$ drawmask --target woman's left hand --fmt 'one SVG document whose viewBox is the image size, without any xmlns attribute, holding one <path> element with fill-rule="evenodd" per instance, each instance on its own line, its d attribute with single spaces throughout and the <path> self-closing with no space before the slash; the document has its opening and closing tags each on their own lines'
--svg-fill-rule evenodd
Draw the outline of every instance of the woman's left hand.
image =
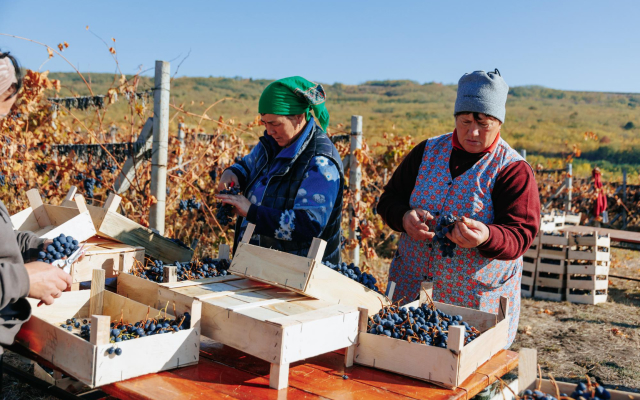
<svg viewBox="0 0 640 400">
<path fill-rule="evenodd" d="M 462 217 L 462 221 L 457 222 L 451 232 L 446 234 L 446 237 L 459 246 L 465 248 L 473 248 L 478 246 L 485 242 L 489 237 L 489 230 L 486 225 L 478 221 L 464 217 Z"/>
<path fill-rule="evenodd" d="M 222 203 L 232 205 L 236 214 L 242 217 L 246 217 L 249 209 L 252 203 L 245 197 L 241 195 L 217 194 L 214 196 L 219 199 Z"/>
</svg>

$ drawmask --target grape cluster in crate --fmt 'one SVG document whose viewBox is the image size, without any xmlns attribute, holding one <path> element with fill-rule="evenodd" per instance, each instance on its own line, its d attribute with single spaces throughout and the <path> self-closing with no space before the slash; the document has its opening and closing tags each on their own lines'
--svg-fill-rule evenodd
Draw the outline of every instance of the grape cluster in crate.
<svg viewBox="0 0 640 400">
<path fill-rule="evenodd" d="M 47 246 L 45 251 L 39 251 L 37 261 L 44 262 L 51 264 L 55 261 L 62 259 L 69 256 L 79 248 L 79 242 L 70 236 L 66 236 L 61 233 L 57 238 L 53 239 L 53 243 Z"/>
<path fill-rule="evenodd" d="M 424 303 L 418 307 L 400 307 L 396 305 L 383 307 L 376 315 L 368 318 L 367 333 L 378 335 L 385 335 L 391 338 L 443 348 L 447 348 L 449 326 L 465 326 L 465 345 L 477 338 L 480 333 L 476 328 L 463 321 L 463 317 L 459 315 L 454 316 L 445 313 L 426 303 Z"/>
<path fill-rule="evenodd" d="M 201 259 L 188 262 L 175 262 L 178 281 L 182 281 L 224 276 L 229 274 L 228 270 L 230 266 L 230 261 L 225 259 L 214 259 L 208 257 Z M 148 259 L 145 266 L 139 265 L 135 266 L 132 270 L 132 274 L 155 282 L 163 282 L 164 274 L 164 268 L 165 264 L 160 260 L 152 260 Z"/>
<path fill-rule="evenodd" d="M 376 285 L 377 281 L 375 277 L 367 272 L 363 272 L 353 263 L 348 264 L 344 262 L 340 262 L 340 263 L 336 265 L 325 261 L 325 265 L 335 271 L 340 273 L 345 276 L 360 283 L 368 288 L 377 292 L 381 293 Z"/>
</svg>

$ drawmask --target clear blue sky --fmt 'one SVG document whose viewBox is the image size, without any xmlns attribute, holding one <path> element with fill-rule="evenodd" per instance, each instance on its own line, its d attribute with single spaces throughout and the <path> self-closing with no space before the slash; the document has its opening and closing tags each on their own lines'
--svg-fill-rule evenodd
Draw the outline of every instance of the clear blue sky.
<svg viewBox="0 0 640 400">
<path fill-rule="evenodd" d="M 0 0 L 0 32 L 23 36 L 52 45 L 67 41 L 70 46 L 63 54 L 83 71 L 114 72 L 116 67 L 103 43 L 85 29 L 86 24 L 96 34 L 108 41 L 113 37 L 122 71 L 135 74 L 140 64 L 144 69 L 153 67 L 155 59 L 171 60 L 191 50 L 191 55 L 180 68 L 178 76 L 236 76 L 273 79 L 299 74 L 318 82 L 356 84 L 367 80 L 408 79 L 424 82 L 455 83 L 464 72 L 498 67 L 510 86 L 535 84 L 558 89 L 621 92 L 640 92 L 640 1 L 537 1 L 376 1 L 325 0 L 321 1 L 234 0 L 228 1 L 15 0 Z M 0 49 L 13 51 L 27 68 L 37 69 L 47 57 L 44 49 L 33 44 L 0 36 Z M 42 67 L 53 71 L 71 71 L 70 67 L 57 57 Z"/>
</svg>

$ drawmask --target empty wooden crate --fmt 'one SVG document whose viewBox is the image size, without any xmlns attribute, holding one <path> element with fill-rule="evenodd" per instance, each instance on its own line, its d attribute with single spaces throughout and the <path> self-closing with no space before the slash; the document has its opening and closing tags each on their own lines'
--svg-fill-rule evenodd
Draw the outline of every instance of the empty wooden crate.
<svg viewBox="0 0 640 400">
<path fill-rule="evenodd" d="M 255 227 L 253 224 L 249 224 L 242 240 L 239 244 L 230 267 L 229 271 L 236 275 L 267 283 L 273 286 L 281 287 L 303 295 L 337 304 L 344 304 L 374 310 L 377 306 L 390 304 L 389 298 L 335 271 L 321 263 L 326 243 L 319 239 L 314 239 L 308 257 L 297 256 L 253 245 L 248 242 Z"/>
</svg>

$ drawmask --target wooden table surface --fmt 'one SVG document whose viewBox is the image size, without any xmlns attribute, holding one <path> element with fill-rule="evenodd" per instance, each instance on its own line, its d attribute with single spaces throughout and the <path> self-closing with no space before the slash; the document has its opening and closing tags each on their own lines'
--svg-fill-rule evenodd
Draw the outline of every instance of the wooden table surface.
<svg viewBox="0 0 640 400">
<path fill-rule="evenodd" d="M 185 399 L 290 399 L 388 399 L 467 400 L 517 366 L 518 354 L 511 351 L 502 351 L 482 366 L 460 387 L 454 390 L 444 389 L 424 382 L 399 375 L 357 365 L 347 369 L 343 366 L 344 356 L 337 351 L 308 359 L 291 365 L 289 377 L 289 388 L 278 391 L 269 388 L 269 363 L 203 337 L 198 365 L 148 375 L 101 387 L 105 393 L 121 399 Z M 344 380 L 343 375 L 349 376 Z"/>
</svg>

